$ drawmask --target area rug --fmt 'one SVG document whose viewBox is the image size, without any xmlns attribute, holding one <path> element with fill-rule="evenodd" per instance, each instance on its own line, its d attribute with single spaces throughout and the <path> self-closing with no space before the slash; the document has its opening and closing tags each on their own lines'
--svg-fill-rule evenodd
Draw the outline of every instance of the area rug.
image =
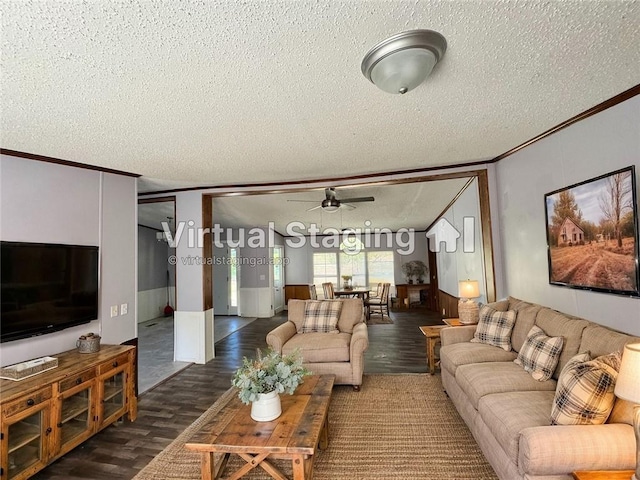
<svg viewBox="0 0 640 480">
<path fill-rule="evenodd" d="M 468 429 L 443 391 L 440 377 L 423 374 L 408 375 L 365 375 L 361 391 L 356 393 L 350 386 L 336 386 L 333 391 L 329 413 L 330 431 L 329 447 L 317 454 L 314 464 L 314 480 L 355 479 L 359 480 L 418 479 L 433 480 L 498 479 L 482 454 Z M 200 425 L 223 407 L 237 392 L 229 389 L 218 401 L 147 465 L 134 479 L 138 480 L 167 479 L 200 480 L 200 455 L 184 449 L 184 443 Z M 243 478 L 266 479 L 271 478 L 259 467 Z M 243 462 L 236 456 L 231 456 L 225 474 L 238 468 Z M 291 475 L 290 462 L 274 461 L 285 474 Z"/>
<path fill-rule="evenodd" d="M 392 320 L 389 316 L 385 315 L 379 316 L 381 315 L 377 315 L 373 314 L 368 320 L 367 318 L 367 325 L 391 324 L 395 323 Z"/>
<path fill-rule="evenodd" d="M 315 480 L 356 479 L 360 480 L 417 479 L 433 480 L 498 479 L 493 470 L 485 459 L 468 429 L 443 391 L 440 377 L 423 374 L 404 375 L 365 375 L 361 391 L 356 393 L 350 386 L 334 386 L 329 412 L 329 448 L 317 454 L 313 469 Z M 198 419 L 152 460 L 134 479 L 138 480 L 177 479 L 183 480 L 200 479 L 200 455 L 184 449 L 184 444 L 195 430 L 222 407 L 237 391 L 230 389 Z M 237 456 L 232 456 L 227 467 L 226 474 L 238 468 L 242 462 Z M 262 469 L 256 469 L 244 478 L 259 479 L 270 479 Z M 290 462 L 276 460 L 277 464 L 285 474 L 291 475 Z"/>
</svg>

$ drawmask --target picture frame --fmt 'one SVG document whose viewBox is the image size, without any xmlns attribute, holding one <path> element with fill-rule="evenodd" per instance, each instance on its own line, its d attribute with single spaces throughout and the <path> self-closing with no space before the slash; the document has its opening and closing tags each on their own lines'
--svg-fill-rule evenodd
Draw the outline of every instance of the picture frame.
<svg viewBox="0 0 640 480">
<path fill-rule="evenodd" d="M 634 165 L 544 194 L 549 282 L 553 285 L 640 298 L 640 275 L 639 266 L 637 192 Z"/>
</svg>

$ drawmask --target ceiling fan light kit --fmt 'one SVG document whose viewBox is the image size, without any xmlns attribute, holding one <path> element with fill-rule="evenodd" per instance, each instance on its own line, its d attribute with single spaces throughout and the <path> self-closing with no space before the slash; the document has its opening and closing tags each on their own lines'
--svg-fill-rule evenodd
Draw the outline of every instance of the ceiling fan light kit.
<svg viewBox="0 0 640 480">
<path fill-rule="evenodd" d="M 333 213 L 337 211 L 340 208 L 341 202 L 340 202 L 334 198 L 326 198 L 321 202 L 321 206 L 324 211 L 329 213 Z"/>
<path fill-rule="evenodd" d="M 439 33 L 431 30 L 419 29 L 399 33 L 377 44 L 366 54 L 362 62 L 361 69 L 364 76 L 381 89 L 386 92 L 394 94 L 404 94 L 420 85 L 429 75 L 436 64 L 443 56 L 447 47 L 446 39 Z"/>
<path fill-rule="evenodd" d="M 335 188 L 330 187 L 325 189 L 325 198 L 320 203 L 320 204 L 307 210 L 310 211 L 321 209 L 328 213 L 333 213 L 337 211 L 341 208 L 353 209 L 356 207 L 350 203 L 372 202 L 376 200 L 372 196 L 366 197 L 357 197 L 340 199 L 336 198 L 336 193 Z M 312 200 L 287 200 L 294 202 L 316 202 Z"/>
</svg>

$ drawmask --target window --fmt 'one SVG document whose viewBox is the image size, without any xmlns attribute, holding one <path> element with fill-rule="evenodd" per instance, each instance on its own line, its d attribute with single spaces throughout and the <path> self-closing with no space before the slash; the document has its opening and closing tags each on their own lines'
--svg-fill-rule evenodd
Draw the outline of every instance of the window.
<svg viewBox="0 0 640 480">
<path fill-rule="evenodd" d="M 352 277 L 351 284 L 354 288 L 367 288 L 366 273 L 366 261 L 365 252 L 362 251 L 356 254 L 351 254 L 340 252 L 339 256 L 340 276 L 349 275 Z M 341 281 L 340 286 L 341 288 L 343 286 Z"/>
<path fill-rule="evenodd" d="M 393 251 L 367 251 L 367 261 L 368 283 L 370 290 L 375 291 L 378 283 L 389 283 L 394 286 L 394 258 Z"/>
<path fill-rule="evenodd" d="M 323 292 L 322 283 L 329 282 L 333 283 L 336 288 L 338 285 L 338 272 L 337 257 L 336 253 L 331 252 L 329 253 L 313 253 L 313 282 L 318 293 Z"/>
<path fill-rule="evenodd" d="M 333 283 L 335 289 L 340 289 L 343 285 L 342 276 L 349 274 L 352 278 L 351 283 L 354 288 L 363 288 L 375 291 L 378 283 L 389 283 L 394 286 L 394 256 L 393 251 L 360 251 L 356 253 L 347 253 L 344 249 L 340 252 L 313 253 L 313 268 L 314 274 L 313 281 L 318 292 L 322 292 L 322 283 L 329 282 Z"/>
</svg>

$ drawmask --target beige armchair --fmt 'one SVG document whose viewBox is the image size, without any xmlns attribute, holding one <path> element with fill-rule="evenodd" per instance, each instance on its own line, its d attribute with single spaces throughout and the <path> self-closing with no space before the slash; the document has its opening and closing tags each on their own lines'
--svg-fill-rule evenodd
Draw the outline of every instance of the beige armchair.
<svg viewBox="0 0 640 480">
<path fill-rule="evenodd" d="M 364 367 L 364 353 L 368 347 L 368 333 L 363 313 L 363 304 L 361 299 L 353 298 L 341 300 L 342 306 L 337 326 L 339 333 L 323 333 L 319 332 L 301 333 L 305 315 L 305 304 L 310 300 L 290 300 L 288 304 L 288 321 L 271 331 L 266 338 L 267 343 L 273 350 L 286 355 L 297 349 L 301 351 L 304 364 L 313 374 L 332 374 L 336 375 L 335 384 L 342 384 L 353 385 L 354 390 L 359 390 L 361 385 Z"/>
</svg>

